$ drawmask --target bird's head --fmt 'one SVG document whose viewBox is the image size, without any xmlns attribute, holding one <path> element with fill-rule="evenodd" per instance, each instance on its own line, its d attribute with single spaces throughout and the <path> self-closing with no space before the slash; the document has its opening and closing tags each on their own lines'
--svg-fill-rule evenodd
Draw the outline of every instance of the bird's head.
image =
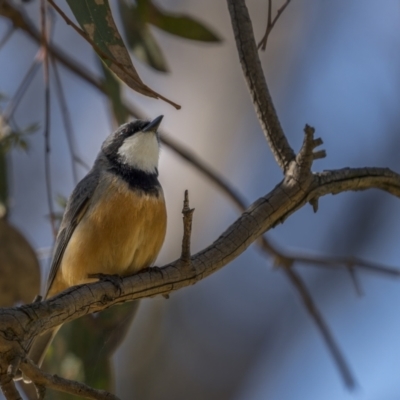
<svg viewBox="0 0 400 400">
<path fill-rule="evenodd" d="M 116 162 L 125 167 L 137 169 L 150 174 L 157 173 L 159 154 L 159 136 L 157 130 L 161 122 L 163 116 L 159 116 L 152 121 L 136 120 L 125 124 L 120 127 L 105 140 L 102 146 L 102 151 L 107 158 L 112 162 Z"/>
</svg>

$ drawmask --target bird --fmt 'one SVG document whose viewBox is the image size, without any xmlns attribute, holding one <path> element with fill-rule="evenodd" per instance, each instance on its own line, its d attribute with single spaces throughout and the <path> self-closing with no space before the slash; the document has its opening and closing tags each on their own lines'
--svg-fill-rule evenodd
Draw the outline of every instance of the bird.
<svg viewBox="0 0 400 400">
<path fill-rule="evenodd" d="M 160 143 L 158 129 L 163 116 L 160 116 L 151 121 L 137 120 L 122 125 L 104 141 L 92 168 L 74 189 L 67 203 L 56 239 L 44 299 L 48 299 L 73 286 L 95 281 L 91 276 L 110 275 L 129 276 L 153 265 L 163 244 L 166 232 L 167 216 L 163 190 L 158 179 L 158 167 Z M 36 337 L 30 347 L 28 357 L 39 366 L 43 363 L 46 351 L 61 325 Z"/>
</svg>

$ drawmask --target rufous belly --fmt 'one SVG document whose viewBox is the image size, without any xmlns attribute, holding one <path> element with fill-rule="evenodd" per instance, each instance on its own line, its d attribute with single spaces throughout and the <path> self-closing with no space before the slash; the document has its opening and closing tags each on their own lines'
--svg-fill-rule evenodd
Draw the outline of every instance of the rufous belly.
<svg viewBox="0 0 400 400">
<path fill-rule="evenodd" d="M 166 229 L 166 209 L 163 195 L 161 189 L 158 197 L 136 192 L 126 188 L 111 188 L 93 205 L 89 205 L 88 209 L 73 233 L 66 248 L 58 271 L 48 294 L 48 298 L 71 286 L 92 281 L 87 275 L 100 273 L 105 274 L 116 274 L 122 276 L 127 276 L 153 265 L 164 241 Z"/>
</svg>

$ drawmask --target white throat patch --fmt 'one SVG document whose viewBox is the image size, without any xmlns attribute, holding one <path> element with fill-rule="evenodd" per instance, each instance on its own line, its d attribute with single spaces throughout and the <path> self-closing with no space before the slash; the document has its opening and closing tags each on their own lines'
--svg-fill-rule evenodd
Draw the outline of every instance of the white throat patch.
<svg viewBox="0 0 400 400">
<path fill-rule="evenodd" d="M 126 139 L 118 150 L 118 154 L 122 159 L 123 163 L 148 173 L 156 173 L 156 169 L 158 168 L 159 150 L 159 144 L 155 133 L 151 132 L 139 132 Z"/>
</svg>

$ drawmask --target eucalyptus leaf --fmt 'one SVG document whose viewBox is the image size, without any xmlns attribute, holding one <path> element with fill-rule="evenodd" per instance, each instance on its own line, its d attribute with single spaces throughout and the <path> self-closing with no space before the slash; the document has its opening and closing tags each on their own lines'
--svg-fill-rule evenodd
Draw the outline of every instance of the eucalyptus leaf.
<svg viewBox="0 0 400 400">
<path fill-rule="evenodd" d="M 179 110 L 180 106 L 167 99 L 154 91 L 144 84 L 140 78 L 132 62 L 114 21 L 108 0 L 66 0 L 79 24 L 85 32 L 92 43 L 94 49 L 110 69 L 124 82 L 130 87 L 140 93 L 155 98 L 159 98 L 169 103 Z"/>
<path fill-rule="evenodd" d="M 161 49 L 155 39 L 148 26 L 142 18 L 142 16 L 137 7 L 133 5 L 127 5 L 123 0 L 118 3 L 123 25 L 128 44 L 134 55 L 143 62 L 153 68 L 161 72 L 168 72 L 168 68 L 166 60 Z"/>
<path fill-rule="evenodd" d="M 187 39 L 205 42 L 221 42 L 221 38 L 203 23 L 189 16 L 182 14 L 168 12 L 162 9 L 150 1 L 146 0 L 138 1 L 138 9 L 145 20 L 149 23 L 171 34 Z"/>
</svg>

